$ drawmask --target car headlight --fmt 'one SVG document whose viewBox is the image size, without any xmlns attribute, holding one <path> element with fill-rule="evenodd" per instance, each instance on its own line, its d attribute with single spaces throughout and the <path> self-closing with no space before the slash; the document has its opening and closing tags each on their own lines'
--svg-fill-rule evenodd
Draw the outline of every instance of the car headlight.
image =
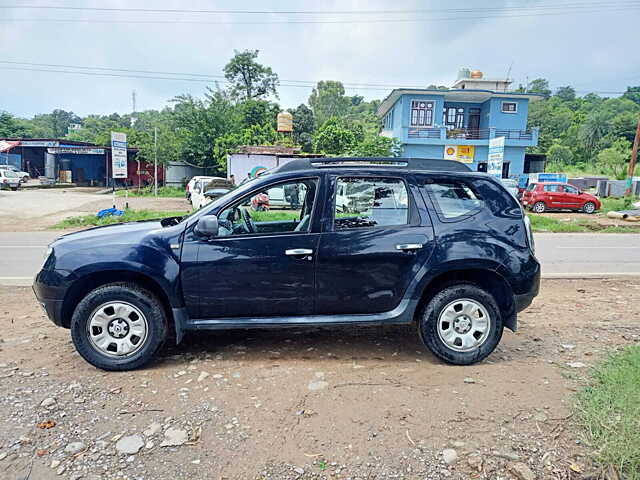
<svg viewBox="0 0 640 480">
<path fill-rule="evenodd" d="M 43 269 L 46 263 L 49 258 L 53 253 L 53 248 L 50 246 L 48 246 L 42 262 L 41 269 Z"/>
</svg>

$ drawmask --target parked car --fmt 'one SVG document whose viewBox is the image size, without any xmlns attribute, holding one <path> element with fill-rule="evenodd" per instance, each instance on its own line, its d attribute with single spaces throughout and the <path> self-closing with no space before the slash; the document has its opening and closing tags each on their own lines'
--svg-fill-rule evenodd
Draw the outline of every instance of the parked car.
<svg viewBox="0 0 640 480">
<path fill-rule="evenodd" d="M 197 181 L 202 180 L 211 179 L 217 177 L 207 176 L 193 176 L 189 181 L 186 186 L 185 191 L 185 196 L 187 200 L 187 201 L 191 201 L 191 195 Z"/>
<path fill-rule="evenodd" d="M 8 165 L 4 164 L 6 165 L 0 165 L 0 169 L 2 169 L 14 172 L 20 178 L 22 182 L 26 182 L 29 180 L 30 176 L 28 172 L 22 171 L 20 169 L 13 165 Z"/>
<path fill-rule="evenodd" d="M 205 177 L 196 181 L 193 187 L 191 197 L 192 208 L 195 210 L 200 209 L 214 198 L 222 195 L 217 195 L 215 191 L 220 188 L 224 188 L 227 192 L 232 188 L 232 184 L 229 180 L 219 177 Z"/>
<path fill-rule="evenodd" d="M 516 180 L 507 178 L 505 179 L 501 179 L 501 182 L 505 188 L 510 193 L 517 199 L 519 198 L 519 194 L 518 183 Z"/>
<path fill-rule="evenodd" d="M 19 176 L 19 174 L 7 169 L 0 169 L 0 186 L 5 189 L 9 188 L 14 191 L 18 190 L 22 181 L 22 177 Z"/>
<path fill-rule="evenodd" d="M 537 213 L 542 213 L 548 210 L 567 210 L 580 211 L 585 213 L 592 214 L 601 208 L 601 201 L 595 196 L 580 190 L 574 186 L 567 183 L 555 182 L 541 182 L 539 183 L 530 183 L 522 196 L 522 202 L 523 206 Z"/>
<path fill-rule="evenodd" d="M 234 190 L 189 216 L 105 226 L 68 234 L 51 243 L 33 287 L 38 300 L 53 323 L 69 329 L 77 351 L 88 362 L 104 370 L 130 370 L 146 364 L 170 337 L 180 344 L 185 331 L 281 327 L 414 324 L 424 345 L 446 363 L 469 365 L 485 358 L 498 346 L 504 327 L 516 331 L 517 313 L 528 306 L 539 290 L 540 269 L 527 216 L 499 181 L 455 161 L 415 159 L 295 159 Z M 298 218 L 282 218 L 282 214 L 254 216 L 250 199 L 275 187 L 295 185 L 304 193 Z M 335 195 L 347 183 L 346 196 L 354 195 L 349 213 L 337 211 Z"/>
</svg>

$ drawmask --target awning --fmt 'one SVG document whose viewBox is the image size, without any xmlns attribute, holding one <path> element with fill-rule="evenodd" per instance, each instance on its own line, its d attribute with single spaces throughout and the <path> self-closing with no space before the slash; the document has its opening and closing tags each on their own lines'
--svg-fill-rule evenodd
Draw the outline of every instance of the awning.
<svg viewBox="0 0 640 480">
<path fill-rule="evenodd" d="M 7 152 L 21 143 L 20 141 L 9 141 L 1 140 L 0 143 L 0 152 Z"/>
</svg>

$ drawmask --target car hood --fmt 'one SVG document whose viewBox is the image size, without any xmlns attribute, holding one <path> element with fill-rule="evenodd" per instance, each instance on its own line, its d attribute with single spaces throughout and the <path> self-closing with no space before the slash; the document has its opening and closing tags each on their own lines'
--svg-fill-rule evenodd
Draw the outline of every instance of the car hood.
<svg viewBox="0 0 640 480">
<path fill-rule="evenodd" d="M 86 242 L 98 249 L 101 244 L 128 243 L 138 243 L 145 237 L 150 234 L 163 228 L 160 220 L 151 220 L 147 221 L 131 222 L 104 226 L 95 227 L 80 231 L 67 234 L 60 237 L 52 244 L 53 247 L 58 246 L 68 246 L 73 243 L 79 245 Z"/>
</svg>

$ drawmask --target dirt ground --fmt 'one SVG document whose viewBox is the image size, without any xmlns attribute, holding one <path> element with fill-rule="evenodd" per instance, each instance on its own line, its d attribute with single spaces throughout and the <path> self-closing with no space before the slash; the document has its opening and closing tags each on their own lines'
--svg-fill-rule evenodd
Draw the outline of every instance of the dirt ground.
<svg viewBox="0 0 640 480">
<path fill-rule="evenodd" d="M 560 211 L 553 211 L 537 214 L 560 221 L 567 222 L 578 220 L 588 222 L 592 222 L 600 226 L 606 227 L 609 226 L 620 226 L 629 227 L 640 226 L 639 222 L 632 222 L 619 219 L 612 219 L 603 214 L 599 213 L 589 215 L 584 213 Z"/>
<path fill-rule="evenodd" d="M 22 189 L 16 192 L 8 191 L 0 191 L 0 232 L 33 231 L 45 230 L 64 219 L 71 216 L 94 214 L 103 208 L 109 208 L 113 206 L 113 197 L 109 194 L 97 194 L 102 189 L 90 188 L 70 188 L 68 189 Z M 190 212 L 192 206 L 183 198 L 128 197 L 129 207 L 137 210 L 141 209 Z M 116 197 L 116 204 L 117 208 L 125 208 L 125 197 Z"/>
<path fill-rule="evenodd" d="M 75 353 L 67 330 L 55 327 L 45 318 L 29 288 L 0 287 L 0 477 L 8 479 L 320 479 L 578 479 L 592 471 L 591 452 L 583 446 L 570 407 L 573 395 L 592 366 L 612 348 L 640 341 L 640 277 L 621 280 L 546 280 L 535 303 L 521 315 L 518 333 L 505 332 L 501 345 L 484 363 L 467 367 L 452 367 L 437 360 L 421 346 L 412 328 L 385 328 L 243 331 L 188 336 L 180 347 L 167 347 L 152 366 L 135 372 L 107 373 L 92 368 Z M 161 446 L 169 437 L 176 446 Z"/>
</svg>

